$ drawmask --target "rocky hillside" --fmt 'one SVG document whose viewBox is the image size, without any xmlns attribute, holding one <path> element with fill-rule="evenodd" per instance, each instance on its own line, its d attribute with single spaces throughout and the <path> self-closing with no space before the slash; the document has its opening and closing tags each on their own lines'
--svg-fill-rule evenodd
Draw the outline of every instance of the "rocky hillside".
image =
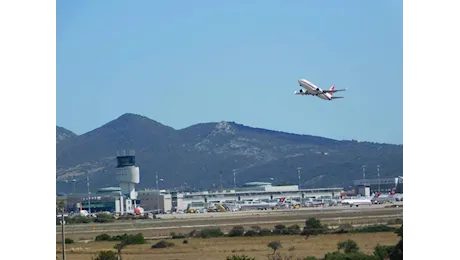
<svg viewBox="0 0 460 260">
<path fill-rule="evenodd" d="M 71 131 L 59 126 L 56 126 L 56 144 L 58 144 L 60 142 L 71 139 L 77 136 L 76 134 Z"/>
<path fill-rule="evenodd" d="M 126 114 L 94 130 L 79 136 L 74 135 L 65 142 L 57 142 L 57 190 L 65 192 L 71 190 L 71 184 L 64 182 L 73 178 L 77 179 L 76 190 L 86 191 L 85 175 L 90 175 L 92 189 L 110 185 L 117 185 L 115 179 L 116 151 L 123 149 L 136 151 L 136 163 L 140 167 L 141 177 L 140 187 L 155 187 L 155 172 L 163 179 L 161 187 L 191 186 L 197 188 L 210 188 L 221 185 L 221 173 L 224 187 L 233 186 L 233 168 L 237 173 L 237 184 L 250 181 L 269 181 L 272 177 L 276 183 L 297 183 L 297 167 L 302 167 L 301 174 L 302 183 L 305 187 L 348 186 L 353 180 L 361 178 L 363 165 L 367 165 L 367 177 L 374 178 L 376 166 L 380 165 L 381 178 L 402 175 L 403 169 L 403 145 L 395 145 L 350 141 L 341 141 L 313 136 L 292 134 L 250 127 L 232 122 L 204 123 L 177 130 L 142 116 L 131 114 Z"/>
</svg>

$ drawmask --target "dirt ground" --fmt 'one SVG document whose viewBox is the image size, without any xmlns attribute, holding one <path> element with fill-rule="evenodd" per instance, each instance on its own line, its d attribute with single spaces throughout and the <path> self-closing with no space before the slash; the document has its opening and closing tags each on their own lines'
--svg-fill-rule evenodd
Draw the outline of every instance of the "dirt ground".
<svg viewBox="0 0 460 260">
<path fill-rule="evenodd" d="M 124 260 L 144 260 L 148 259 L 165 260 L 186 260 L 193 259 L 208 260 L 221 259 L 225 260 L 227 256 L 234 254 L 238 255 L 242 254 L 260 259 L 267 259 L 267 255 L 273 252 L 267 245 L 270 241 L 280 241 L 282 246 L 279 252 L 283 255 L 289 255 L 302 257 L 311 256 L 322 257 L 325 253 L 337 250 L 337 243 L 342 240 L 351 239 L 355 241 L 363 252 L 368 253 L 372 252 L 377 244 L 386 245 L 394 245 L 400 240 L 394 232 L 383 232 L 381 233 L 339 234 L 324 235 L 314 236 L 307 239 L 301 236 L 278 236 L 256 237 L 242 237 L 232 238 L 224 237 L 220 238 L 204 239 L 195 238 L 189 239 L 188 244 L 183 244 L 181 239 L 168 239 L 167 241 L 175 243 L 174 247 L 159 249 L 152 249 L 151 246 L 160 240 L 149 240 L 147 244 L 143 245 L 131 245 L 122 250 L 122 255 Z M 112 250 L 116 242 L 79 242 L 66 245 L 67 256 L 67 260 L 91 260 L 99 250 Z M 57 259 L 61 259 L 62 251 L 60 245 L 56 245 L 56 252 Z"/>
</svg>

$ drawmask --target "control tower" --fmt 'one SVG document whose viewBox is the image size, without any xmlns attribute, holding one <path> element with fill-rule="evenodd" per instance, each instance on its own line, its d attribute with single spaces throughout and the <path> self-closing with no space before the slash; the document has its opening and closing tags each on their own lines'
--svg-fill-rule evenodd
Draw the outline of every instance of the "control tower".
<svg viewBox="0 0 460 260">
<path fill-rule="evenodd" d="M 117 152 L 117 159 L 116 178 L 119 183 L 121 191 L 121 205 L 120 212 L 123 213 L 123 208 L 125 208 L 127 213 L 134 212 L 134 208 L 136 207 L 135 202 L 137 198 L 137 193 L 135 190 L 135 184 L 138 184 L 140 180 L 139 167 L 135 166 L 135 151 L 128 151 L 122 150 Z M 125 203 L 123 203 L 123 196 L 125 199 Z"/>
</svg>

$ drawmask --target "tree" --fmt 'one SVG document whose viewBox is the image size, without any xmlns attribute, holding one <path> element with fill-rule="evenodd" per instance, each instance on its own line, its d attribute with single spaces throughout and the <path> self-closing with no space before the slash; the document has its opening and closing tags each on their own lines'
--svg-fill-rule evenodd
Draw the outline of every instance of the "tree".
<svg viewBox="0 0 460 260">
<path fill-rule="evenodd" d="M 315 235 L 323 233 L 324 229 L 324 227 L 321 223 L 319 219 L 312 217 L 310 217 L 306 220 L 304 230 L 302 231 L 302 235 L 306 235 L 306 239 L 307 238 L 311 235 Z"/>
<path fill-rule="evenodd" d="M 240 226 L 235 226 L 235 228 L 234 226 L 230 232 L 229 231 L 229 235 L 230 237 L 239 236 L 243 236 L 244 234 L 244 227 Z"/>
<path fill-rule="evenodd" d="M 280 242 L 278 241 L 273 241 L 269 243 L 268 243 L 267 247 L 269 247 L 274 250 L 273 253 L 274 254 L 277 252 L 275 251 L 282 247 Z"/>
<path fill-rule="evenodd" d="M 91 259 L 98 260 L 116 260 L 118 259 L 116 253 L 112 251 L 100 251 L 96 257 Z"/>
<path fill-rule="evenodd" d="M 128 244 L 126 240 L 122 240 L 120 243 L 115 245 L 114 247 L 117 251 L 117 255 L 118 259 L 117 257 L 118 260 L 122 260 L 121 252 L 123 248 L 125 248 L 127 244 Z"/>
<path fill-rule="evenodd" d="M 359 251 L 359 248 L 356 242 L 350 239 L 344 241 L 342 241 L 337 244 L 338 246 L 338 250 L 344 249 L 344 253 L 355 253 Z"/>
</svg>

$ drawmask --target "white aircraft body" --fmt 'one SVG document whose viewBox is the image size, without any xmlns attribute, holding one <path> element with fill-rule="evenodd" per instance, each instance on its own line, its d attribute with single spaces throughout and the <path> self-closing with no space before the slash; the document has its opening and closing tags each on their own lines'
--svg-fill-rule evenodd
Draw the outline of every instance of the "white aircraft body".
<svg viewBox="0 0 460 260">
<path fill-rule="evenodd" d="M 360 199 L 356 198 L 358 199 L 346 199 L 342 200 L 342 204 L 346 204 L 350 205 L 350 207 L 356 206 L 357 208 L 360 205 L 369 205 L 373 204 L 371 199 L 363 198 L 365 199 L 358 198 Z"/>
<path fill-rule="evenodd" d="M 335 90 L 335 86 L 331 86 L 329 90 L 324 90 L 320 88 L 306 79 L 299 79 L 298 82 L 300 86 L 304 88 L 305 89 L 301 89 L 298 91 L 294 92 L 294 94 L 299 95 L 311 95 L 316 96 L 324 100 L 331 100 L 340 98 L 344 98 L 345 97 L 341 97 L 333 96 L 333 93 L 341 91 L 345 91 L 347 89 L 341 89 Z"/>
</svg>

